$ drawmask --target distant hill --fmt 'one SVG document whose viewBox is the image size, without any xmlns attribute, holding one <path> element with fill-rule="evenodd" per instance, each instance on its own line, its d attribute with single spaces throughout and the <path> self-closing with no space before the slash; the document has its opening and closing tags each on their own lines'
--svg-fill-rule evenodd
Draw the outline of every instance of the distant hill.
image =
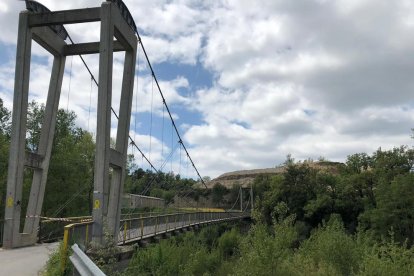
<svg viewBox="0 0 414 276">
<path fill-rule="evenodd" d="M 250 187 L 254 180 L 258 176 L 270 176 L 280 174 L 284 172 L 286 168 L 284 166 L 280 166 L 280 167 L 260 169 L 247 170 L 243 170 L 230 172 L 225 173 L 214 179 L 206 183 L 208 188 L 212 188 L 215 184 L 219 183 L 225 187 L 230 188 L 235 185 L 240 185 L 243 187 Z M 343 165 L 343 163 L 337 162 L 326 161 L 314 162 L 310 162 L 306 161 L 305 163 L 309 165 L 310 167 L 330 172 L 335 174 L 338 173 L 338 167 Z"/>
</svg>

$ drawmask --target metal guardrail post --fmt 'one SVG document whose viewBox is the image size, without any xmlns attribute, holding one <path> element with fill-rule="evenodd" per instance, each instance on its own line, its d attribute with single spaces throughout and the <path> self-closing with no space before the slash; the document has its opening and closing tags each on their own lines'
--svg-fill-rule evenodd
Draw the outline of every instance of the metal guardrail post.
<svg viewBox="0 0 414 276">
<path fill-rule="evenodd" d="M 89 228 L 89 225 L 86 225 L 86 232 L 85 241 L 85 245 L 89 244 L 88 243 Z"/>
<path fill-rule="evenodd" d="M 131 233 L 132 227 L 131 229 L 132 220 L 129 220 L 129 228 L 128 235 L 128 239 L 131 239 Z"/>
<path fill-rule="evenodd" d="M 144 227 L 144 224 L 142 214 L 140 215 L 141 225 L 141 240 L 143 236 Z"/>
<path fill-rule="evenodd" d="M 69 231 L 72 225 L 68 225 L 64 227 L 64 232 L 63 243 L 61 251 L 61 272 L 63 276 L 65 270 L 66 264 L 67 255 L 68 251 L 69 235 Z"/>
<path fill-rule="evenodd" d="M 127 223 L 128 222 L 124 221 L 124 229 L 123 233 L 124 231 L 123 236 L 123 244 L 125 244 L 127 233 Z"/>
<path fill-rule="evenodd" d="M 73 255 L 69 257 L 77 272 L 81 275 L 105 276 L 105 275 L 95 264 L 79 247 L 76 243 L 72 247 L 73 251 Z"/>
</svg>

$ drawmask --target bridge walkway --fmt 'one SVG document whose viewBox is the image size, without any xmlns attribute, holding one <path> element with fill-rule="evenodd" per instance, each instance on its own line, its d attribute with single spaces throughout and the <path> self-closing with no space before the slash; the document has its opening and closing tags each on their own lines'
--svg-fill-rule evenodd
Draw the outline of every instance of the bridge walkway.
<svg viewBox="0 0 414 276">
<path fill-rule="evenodd" d="M 227 212 L 211 213 L 204 212 L 192 214 L 194 213 L 172 215 L 168 215 L 153 217 L 151 223 L 151 218 L 146 221 L 138 219 L 138 223 L 142 225 L 137 225 L 137 219 L 128 220 L 124 220 L 118 237 L 119 245 L 123 245 L 133 243 L 152 238 L 161 235 L 195 227 L 211 224 L 250 218 L 250 213 L 242 212 Z"/>
<path fill-rule="evenodd" d="M 167 214 L 125 219 L 121 220 L 120 225 L 120 229 L 118 237 L 118 245 L 124 245 L 133 243 L 168 233 L 197 226 L 201 226 L 209 224 L 218 223 L 229 221 L 241 220 L 246 218 L 250 218 L 250 212 L 230 211 L 225 212 L 190 212 Z M 65 226 L 64 235 L 64 247 L 66 247 L 70 244 L 77 243 L 81 248 L 87 246 L 92 238 L 92 221 L 85 222 L 75 223 Z"/>
</svg>

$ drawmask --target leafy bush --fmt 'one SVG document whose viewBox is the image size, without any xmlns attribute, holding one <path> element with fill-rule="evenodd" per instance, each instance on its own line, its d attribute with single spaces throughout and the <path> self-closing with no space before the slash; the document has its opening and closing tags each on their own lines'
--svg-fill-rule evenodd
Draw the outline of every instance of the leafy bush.
<svg viewBox="0 0 414 276">
<path fill-rule="evenodd" d="M 341 220 L 337 216 L 333 216 L 328 223 L 314 231 L 308 240 L 304 241 L 297 253 L 297 257 L 312 261 L 315 268 L 322 268 L 328 272 L 336 271 L 336 275 L 351 275 L 354 271 L 358 271 L 363 251 L 361 251 L 353 237 L 346 234 Z"/>
<path fill-rule="evenodd" d="M 240 235 L 237 230 L 234 228 L 230 231 L 226 232 L 219 238 L 218 243 L 218 249 L 220 253 L 221 256 L 225 259 L 227 259 L 237 254 L 239 250 L 239 247 Z"/>
<path fill-rule="evenodd" d="M 281 275 L 285 274 L 285 270 L 282 264 L 285 259 L 293 255 L 293 249 L 298 236 L 293 224 L 294 224 L 294 216 L 290 216 L 274 226 L 274 229 L 270 229 L 266 226 L 261 224 L 254 225 L 246 238 L 241 241 L 240 252 L 240 256 L 235 267 L 235 273 L 238 275 Z"/>
<path fill-rule="evenodd" d="M 396 243 L 395 243 L 392 238 L 390 242 L 384 242 L 379 245 L 376 245 L 370 248 L 366 253 L 362 262 L 360 272 L 358 275 L 376 275 L 380 276 L 393 275 L 402 275 L 400 276 L 409 275 L 414 275 L 414 248 L 407 248 L 406 243 L 402 246 Z"/>
</svg>

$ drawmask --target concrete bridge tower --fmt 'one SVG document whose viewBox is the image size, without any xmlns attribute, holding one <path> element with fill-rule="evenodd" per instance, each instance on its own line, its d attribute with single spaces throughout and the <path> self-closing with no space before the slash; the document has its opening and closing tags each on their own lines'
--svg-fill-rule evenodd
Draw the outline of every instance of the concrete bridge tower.
<svg viewBox="0 0 414 276">
<path fill-rule="evenodd" d="M 121 0 L 110 0 L 102 3 L 101 7 L 50 12 L 51 11 L 35 1 L 26 1 L 28 10 L 20 13 L 19 22 L 16 61 L 11 140 L 7 185 L 3 247 L 8 248 L 20 247 L 33 244 L 37 241 L 38 229 L 44 196 L 55 128 L 66 56 L 86 54 L 99 54 L 99 79 L 97 115 L 96 147 L 93 204 L 93 241 L 102 242 L 103 228 L 105 223 L 116 240 L 118 235 L 121 207 L 121 200 L 125 175 L 135 68 L 137 46 L 136 27 L 131 15 Z M 26 152 L 25 147 L 32 38 L 54 56 L 54 58 L 41 134 L 37 152 Z M 110 148 L 111 110 L 113 58 L 114 51 L 124 51 L 125 55 L 119 118 L 115 149 Z M 100 41 L 74 44 L 66 44 L 67 33 L 63 25 L 68 24 L 94 22 L 100 22 Z M 23 177 L 25 166 L 33 170 L 33 177 L 23 231 L 20 230 Z M 112 180 L 110 184 L 109 168 L 113 168 Z"/>
</svg>

